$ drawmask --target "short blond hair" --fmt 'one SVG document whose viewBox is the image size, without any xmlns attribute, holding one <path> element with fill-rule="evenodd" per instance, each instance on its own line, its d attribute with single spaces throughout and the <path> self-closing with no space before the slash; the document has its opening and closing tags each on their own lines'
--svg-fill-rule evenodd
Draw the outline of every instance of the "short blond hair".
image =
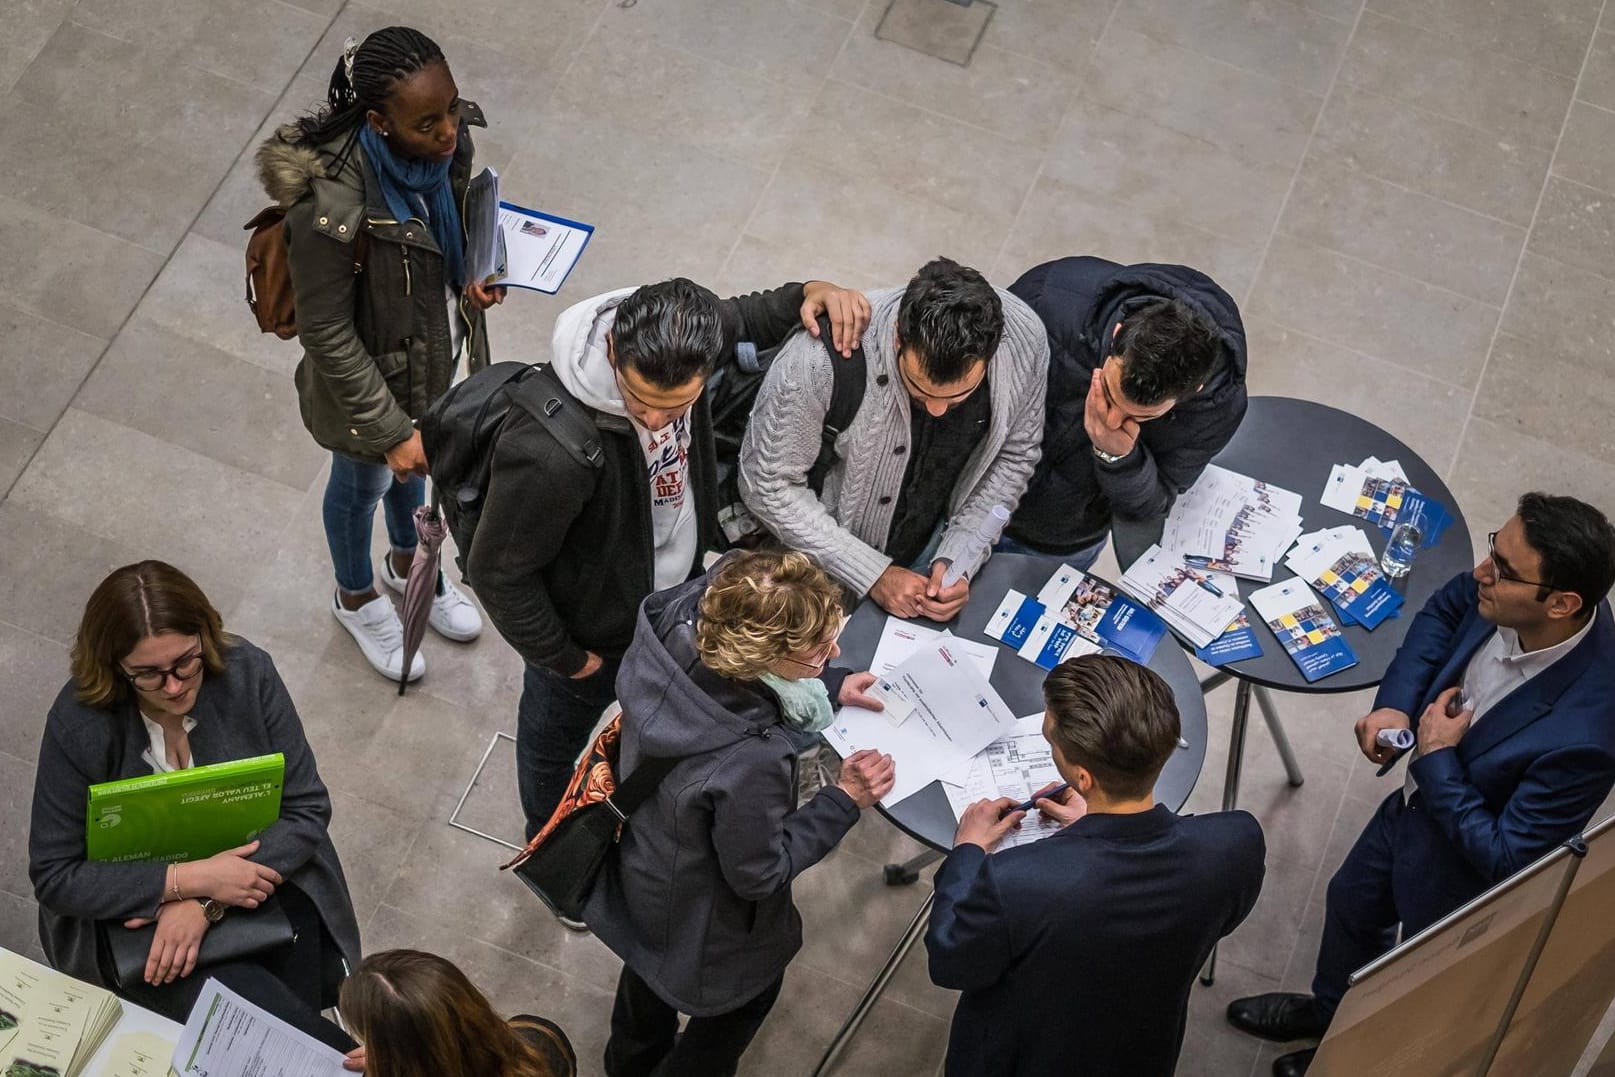
<svg viewBox="0 0 1615 1077">
<path fill-rule="evenodd" d="M 804 554 L 795 552 L 753 551 L 737 555 L 724 564 L 702 595 L 696 632 L 697 649 L 703 664 L 720 675 L 739 680 L 755 680 L 781 658 L 829 644 L 838 633 L 842 618 L 842 598 L 839 586 Z"/>
</svg>

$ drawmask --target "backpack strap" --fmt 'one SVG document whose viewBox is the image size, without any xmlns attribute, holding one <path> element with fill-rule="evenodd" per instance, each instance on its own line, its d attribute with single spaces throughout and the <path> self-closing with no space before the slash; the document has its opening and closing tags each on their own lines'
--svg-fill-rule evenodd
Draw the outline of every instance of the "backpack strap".
<svg viewBox="0 0 1615 1077">
<path fill-rule="evenodd" d="M 828 314 L 821 313 L 818 319 L 820 340 L 830 358 L 833 380 L 831 401 L 823 422 L 819 452 L 807 476 L 808 486 L 817 494 L 822 494 L 824 481 L 836 458 L 835 451 L 836 442 L 856 418 L 866 391 L 867 360 L 860 342 L 850 358 L 843 357 L 835 348 Z"/>
<path fill-rule="evenodd" d="M 591 470 L 603 467 L 604 453 L 599 432 L 588 412 L 562 385 L 549 365 L 535 367 L 533 374 L 514 385 L 511 391 L 511 400 L 535 419 L 578 464 Z"/>
<path fill-rule="evenodd" d="M 670 771 L 682 760 L 678 757 L 646 757 L 630 776 L 620 784 L 608 801 L 625 821 L 651 796 Z"/>
</svg>

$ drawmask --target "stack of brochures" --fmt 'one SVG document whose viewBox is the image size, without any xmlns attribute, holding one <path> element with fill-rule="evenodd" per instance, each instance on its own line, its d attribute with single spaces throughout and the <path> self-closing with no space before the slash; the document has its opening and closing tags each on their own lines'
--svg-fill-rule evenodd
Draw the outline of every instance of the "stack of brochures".
<svg viewBox="0 0 1615 1077">
<path fill-rule="evenodd" d="M 1289 568 L 1329 598 L 1343 623 L 1360 625 L 1369 630 L 1398 615 L 1405 600 L 1383 575 L 1365 533 L 1358 527 L 1347 525 L 1302 535 L 1286 559 Z"/>
<path fill-rule="evenodd" d="M 1366 520 L 1388 533 L 1400 522 L 1423 519 L 1423 528 L 1420 545 L 1426 547 L 1435 546 L 1453 519 L 1441 504 L 1412 487 L 1398 461 L 1382 461 L 1370 456 L 1358 466 L 1335 464 L 1320 499 L 1324 505 Z"/>
<path fill-rule="evenodd" d="M 1300 495 L 1215 465 L 1209 465 L 1194 486 L 1177 499 L 1167 517 L 1159 546 L 1180 556 L 1197 567 L 1216 569 L 1261 582 L 1271 580 L 1275 564 L 1302 531 Z"/>
<path fill-rule="evenodd" d="M 10 1077 L 78 1077 L 122 1015 L 122 1004 L 111 992 L 67 976 L 5 950 L 0 950 L 0 1073 Z"/>
<path fill-rule="evenodd" d="M 1357 664 L 1358 659 L 1342 636 L 1339 625 L 1327 612 L 1325 605 L 1301 579 L 1292 578 L 1250 593 L 1249 600 L 1256 612 L 1267 624 L 1308 682 L 1314 682 Z"/>
<path fill-rule="evenodd" d="M 1069 657 L 1106 650 L 1115 651 L 1141 664 L 1147 664 L 1167 630 L 1166 624 L 1149 610 L 1112 590 L 1108 585 L 1068 565 L 1061 566 L 1033 599 L 1011 588 L 985 627 L 985 634 L 1016 649 L 1020 656 L 1048 670 Z"/>
<path fill-rule="evenodd" d="M 1123 575 L 1119 582 L 1121 588 L 1162 617 L 1177 634 L 1198 648 L 1206 646 L 1226 631 L 1240 615 L 1243 607 L 1231 576 L 1187 563 L 1180 554 L 1168 552 L 1153 544 Z M 1223 577 L 1223 584 L 1216 582 L 1215 576 Z"/>
<path fill-rule="evenodd" d="M 168 863 L 202 859 L 249 842 L 279 817 L 284 779 L 284 756 L 275 754 L 91 785 L 88 795 L 86 846 L 88 860 L 109 862 L 152 861 Z"/>
</svg>

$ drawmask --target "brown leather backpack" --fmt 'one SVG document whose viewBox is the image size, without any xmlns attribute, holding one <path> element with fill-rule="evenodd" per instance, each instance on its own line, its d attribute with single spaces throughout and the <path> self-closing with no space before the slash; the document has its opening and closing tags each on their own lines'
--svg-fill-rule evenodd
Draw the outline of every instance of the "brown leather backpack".
<svg viewBox="0 0 1615 1077">
<path fill-rule="evenodd" d="M 277 204 L 265 208 L 244 225 L 244 229 L 251 232 L 245 251 L 246 283 L 246 302 L 251 309 L 262 332 L 274 334 L 281 339 L 292 339 L 298 334 L 289 264 L 289 247 L 285 231 L 285 208 Z M 363 271 L 368 252 L 368 234 L 361 230 L 352 243 L 353 268 L 356 275 Z"/>
</svg>

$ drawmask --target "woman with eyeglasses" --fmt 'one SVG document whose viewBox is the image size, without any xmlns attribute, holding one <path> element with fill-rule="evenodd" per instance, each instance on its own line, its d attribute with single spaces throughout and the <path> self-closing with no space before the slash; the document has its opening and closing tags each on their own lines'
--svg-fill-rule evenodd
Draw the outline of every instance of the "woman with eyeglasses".
<svg viewBox="0 0 1615 1077">
<path fill-rule="evenodd" d="M 790 898 L 793 878 L 822 859 L 894 784 L 892 757 L 865 750 L 845 759 L 838 780 L 798 807 L 795 747 L 787 731 L 821 731 L 833 720 L 832 700 L 879 710 L 879 702 L 865 694 L 875 677 L 829 667 L 843 619 L 841 589 L 803 554 L 760 551 L 731 555 L 704 577 L 646 598 L 616 682 L 623 713 L 618 778 L 625 778 L 646 757 L 680 760 L 631 819 L 597 881 L 583 917 L 595 934 L 623 960 L 605 1055 L 607 1077 L 721 1077 L 731 1074 L 779 994 L 785 968 L 801 946 L 801 919 Z M 679 1013 L 691 1018 L 680 1035 Z"/>
<path fill-rule="evenodd" d="M 95 588 L 86 605 L 71 653 L 71 677 L 49 710 L 38 760 L 29 840 L 30 874 L 38 902 L 42 946 L 50 965 L 75 977 L 112 988 L 126 999 L 182 1022 L 210 976 L 333 1047 L 347 1052 L 356 1045 L 341 1029 L 320 1017 L 318 1009 L 334 1005 L 345 968 L 358 964 L 359 931 L 343 871 L 329 834 L 331 806 L 296 710 L 270 657 L 245 639 L 225 634 L 218 612 L 191 578 L 167 563 L 149 560 L 116 569 Z M 87 793 L 91 785 L 275 753 L 284 755 L 285 766 L 279 818 L 248 843 L 203 859 L 177 863 L 90 861 L 87 856 Z M 288 920 L 293 941 L 217 962 L 199 963 L 205 937 L 232 919 L 258 916 Z M 116 933 L 142 930 L 156 923 L 143 972 L 120 982 L 111 955 Z"/>
</svg>

